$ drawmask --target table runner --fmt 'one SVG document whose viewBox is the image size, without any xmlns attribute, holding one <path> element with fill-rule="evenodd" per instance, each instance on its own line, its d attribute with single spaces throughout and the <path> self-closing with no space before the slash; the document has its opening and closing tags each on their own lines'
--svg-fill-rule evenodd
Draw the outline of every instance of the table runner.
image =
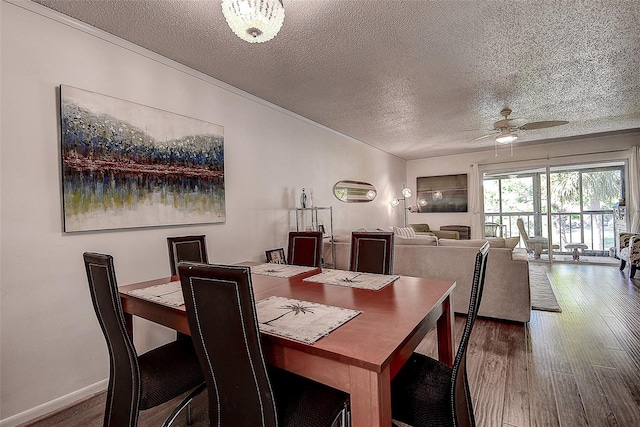
<svg viewBox="0 0 640 427">
<path fill-rule="evenodd" d="M 275 296 L 256 302 L 259 327 L 261 331 L 310 344 L 314 343 L 362 312 L 355 310 Z"/>
<path fill-rule="evenodd" d="M 169 283 L 157 285 L 139 289 L 135 289 L 127 292 L 130 295 L 149 300 L 165 305 L 173 307 L 178 307 L 184 304 L 184 298 L 182 293 L 180 281 L 174 281 Z"/>
<path fill-rule="evenodd" d="M 351 271 L 324 269 L 322 273 L 303 279 L 303 281 L 315 282 L 325 284 L 343 286 L 373 290 L 379 290 L 383 288 L 401 277 L 397 275 L 387 275 L 368 273 L 360 273 Z"/>
<path fill-rule="evenodd" d="M 293 265 L 270 263 L 265 263 L 251 267 L 251 273 L 256 274 L 276 277 L 285 278 L 289 278 L 304 273 L 314 270 L 317 267 L 312 267 Z"/>
</svg>

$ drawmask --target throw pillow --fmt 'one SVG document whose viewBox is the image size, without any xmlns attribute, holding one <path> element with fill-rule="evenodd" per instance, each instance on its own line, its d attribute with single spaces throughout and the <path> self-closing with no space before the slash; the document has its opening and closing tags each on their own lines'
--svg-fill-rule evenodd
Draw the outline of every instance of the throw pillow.
<svg viewBox="0 0 640 427">
<path fill-rule="evenodd" d="M 416 236 L 414 231 L 413 228 L 409 227 L 394 227 L 393 231 L 397 236 L 405 238 L 413 238 Z"/>
<path fill-rule="evenodd" d="M 415 232 L 426 233 L 424 232 L 429 232 L 431 231 L 429 225 L 427 224 L 411 224 L 410 226 Z"/>
</svg>

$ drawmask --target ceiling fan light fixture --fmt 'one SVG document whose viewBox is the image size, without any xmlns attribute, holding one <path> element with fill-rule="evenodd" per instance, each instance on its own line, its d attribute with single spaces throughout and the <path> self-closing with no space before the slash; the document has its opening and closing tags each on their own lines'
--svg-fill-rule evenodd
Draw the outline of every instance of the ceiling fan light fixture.
<svg viewBox="0 0 640 427">
<path fill-rule="evenodd" d="M 509 130 L 504 130 L 500 132 L 500 133 L 495 139 L 496 142 L 502 144 L 507 144 L 515 142 L 517 140 L 518 136 L 514 133 Z"/>
<path fill-rule="evenodd" d="M 283 24 L 285 15 L 283 5 L 281 0 L 222 0 L 222 11 L 226 21 L 233 32 L 240 38 L 250 43 L 261 43 L 272 39 L 277 35 Z"/>
</svg>

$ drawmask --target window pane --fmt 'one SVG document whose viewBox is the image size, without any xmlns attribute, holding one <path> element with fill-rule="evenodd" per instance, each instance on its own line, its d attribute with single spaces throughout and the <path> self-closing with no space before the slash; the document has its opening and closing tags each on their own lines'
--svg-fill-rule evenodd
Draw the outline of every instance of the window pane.
<svg viewBox="0 0 640 427">
<path fill-rule="evenodd" d="M 621 192 L 621 170 L 608 170 L 606 171 L 598 171 L 586 172 L 582 174 L 583 198 L 584 209 L 592 211 L 607 210 L 612 210 L 615 204 L 622 197 Z"/>
<path fill-rule="evenodd" d="M 485 213 L 500 213 L 499 188 L 499 180 L 495 179 L 489 179 L 483 181 L 484 191 L 484 207 Z"/>
<path fill-rule="evenodd" d="M 533 179 L 530 175 L 525 177 L 513 177 L 502 179 L 502 208 L 504 212 L 533 212 L 534 208 L 533 199 Z"/>
</svg>

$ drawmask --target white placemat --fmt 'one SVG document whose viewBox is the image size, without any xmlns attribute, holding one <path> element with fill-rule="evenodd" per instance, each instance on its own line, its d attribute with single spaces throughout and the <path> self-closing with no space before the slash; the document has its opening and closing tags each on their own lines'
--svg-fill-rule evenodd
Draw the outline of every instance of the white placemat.
<svg viewBox="0 0 640 427">
<path fill-rule="evenodd" d="M 130 295 L 160 303 L 161 304 L 176 307 L 184 305 L 184 298 L 182 293 L 180 281 L 174 281 L 169 283 L 157 285 L 139 289 L 136 289 L 126 292 Z"/>
<path fill-rule="evenodd" d="M 383 288 L 398 279 L 400 275 L 387 275 L 368 273 L 362 273 L 340 270 L 324 269 L 322 273 L 303 279 L 305 281 L 334 285 L 374 290 L 379 290 Z"/>
<path fill-rule="evenodd" d="M 317 269 L 314 267 L 310 267 L 293 265 L 270 263 L 265 263 L 251 267 L 251 273 L 256 274 L 277 277 L 284 278 L 288 278 Z"/>
<path fill-rule="evenodd" d="M 310 344 L 314 343 L 362 312 L 359 311 L 282 297 L 272 296 L 256 303 L 259 327 L 261 331 Z"/>
</svg>

